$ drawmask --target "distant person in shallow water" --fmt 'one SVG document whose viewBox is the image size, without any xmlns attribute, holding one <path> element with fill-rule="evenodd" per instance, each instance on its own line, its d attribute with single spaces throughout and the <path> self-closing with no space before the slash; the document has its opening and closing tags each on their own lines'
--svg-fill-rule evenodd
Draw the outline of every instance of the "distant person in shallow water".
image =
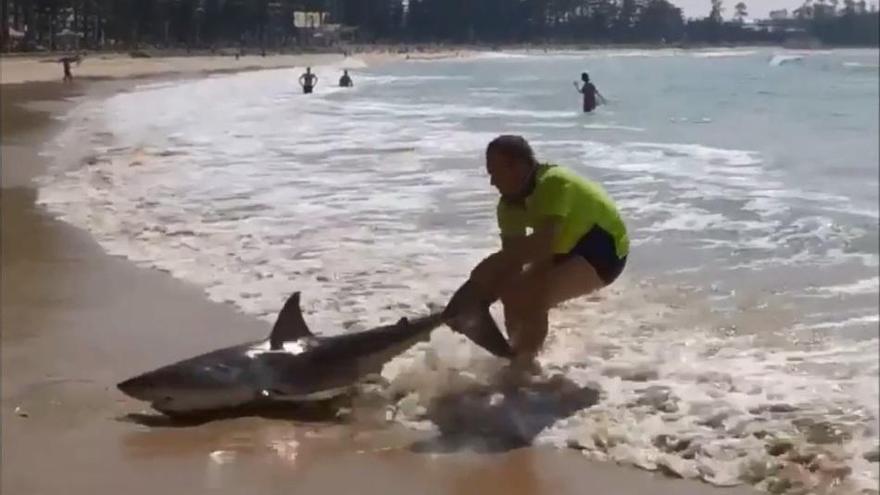
<svg viewBox="0 0 880 495">
<path fill-rule="evenodd" d="M 312 73 L 310 67 L 306 67 L 306 72 L 301 75 L 299 79 L 299 83 L 301 84 L 304 94 L 311 94 L 318 81 L 318 77 Z"/>
<path fill-rule="evenodd" d="M 342 87 L 351 87 L 353 86 L 353 82 L 350 76 L 349 75 L 347 70 L 344 70 L 344 72 L 339 81 L 339 86 Z"/>
<path fill-rule="evenodd" d="M 591 112 L 597 107 L 597 96 L 601 103 L 603 104 L 607 103 L 606 99 L 600 94 L 596 88 L 590 81 L 589 74 L 585 72 L 581 74 L 581 79 L 584 85 L 579 87 L 577 82 L 573 83 L 578 91 L 583 94 L 583 112 Z"/>
<path fill-rule="evenodd" d="M 73 82 L 73 77 L 71 69 L 71 63 L 76 62 L 78 66 L 81 60 L 79 53 L 78 55 L 72 56 L 65 56 L 57 61 L 62 64 L 63 68 L 63 82 Z"/>
</svg>

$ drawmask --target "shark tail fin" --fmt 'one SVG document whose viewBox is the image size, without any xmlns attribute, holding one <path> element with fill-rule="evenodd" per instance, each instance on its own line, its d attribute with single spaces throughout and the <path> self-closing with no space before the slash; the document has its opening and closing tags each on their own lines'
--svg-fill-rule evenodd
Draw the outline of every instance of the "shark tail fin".
<svg viewBox="0 0 880 495">
<path fill-rule="evenodd" d="M 468 281 L 456 292 L 443 312 L 443 317 L 447 325 L 453 330 L 464 335 L 476 344 L 492 354 L 499 357 L 509 358 L 513 357 L 513 352 L 507 340 L 502 334 L 489 309 L 490 304 L 480 298 L 472 283 Z"/>
</svg>

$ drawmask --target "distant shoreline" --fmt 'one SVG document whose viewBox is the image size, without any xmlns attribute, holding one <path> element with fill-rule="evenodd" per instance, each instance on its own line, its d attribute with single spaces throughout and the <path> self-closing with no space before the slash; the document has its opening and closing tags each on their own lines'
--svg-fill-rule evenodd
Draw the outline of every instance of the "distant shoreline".
<svg viewBox="0 0 880 495">
<path fill-rule="evenodd" d="M 880 45 L 828 44 L 812 39 L 781 42 L 748 42 L 694 43 L 683 42 L 669 43 L 644 43 L 536 42 L 495 44 L 487 43 L 462 44 L 450 43 L 396 43 L 354 44 L 331 47 L 299 47 L 288 50 L 266 50 L 265 55 L 257 47 L 249 47 L 240 52 L 237 47 L 226 47 L 214 49 L 150 48 L 134 50 L 78 50 L 92 57 L 129 57 L 137 59 L 176 57 L 234 57 L 238 54 L 241 58 L 252 59 L 287 56 L 358 54 L 396 54 L 400 55 L 466 51 L 568 50 L 577 51 L 625 49 L 659 50 L 666 49 L 698 50 L 703 49 L 768 48 L 807 50 L 850 49 L 880 49 Z M 35 58 L 53 58 L 76 51 L 53 51 L 0 53 L 0 59 Z"/>
<path fill-rule="evenodd" d="M 135 53 L 124 51 L 81 52 L 82 63 L 73 65 L 74 80 L 85 81 L 162 76 L 200 75 L 324 65 L 330 63 L 344 64 L 348 61 L 360 61 L 369 66 L 395 61 L 421 61 L 463 58 L 479 53 L 500 52 L 534 54 L 557 52 L 575 52 L 637 50 L 679 50 L 684 51 L 770 49 L 805 51 L 818 51 L 840 49 L 877 49 L 877 47 L 853 47 L 845 46 L 740 43 L 710 44 L 648 44 L 640 43 L 622 44 L 548 43 L 544 44 L 523 43 L 499 45 L 471 44 L 388 44 L 350 45 L 334 50 L 256 53 L 246 50 L 242 56 L 237 50 L 226 49 L 191 51 L 172 49 L 141 50 Z M 9 53 L 0 57 L 0 84 L 15 84 L 39 81 L 61 81 L 61 69 L 58 59 L 72 52 Z"/>
</svg>

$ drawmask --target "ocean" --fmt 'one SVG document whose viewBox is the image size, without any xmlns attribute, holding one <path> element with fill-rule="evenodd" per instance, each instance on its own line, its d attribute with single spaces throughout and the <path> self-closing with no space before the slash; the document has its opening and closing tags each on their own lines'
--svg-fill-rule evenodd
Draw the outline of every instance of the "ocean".
<svg viewBox="0 0 880 495">
<path fill-rule="evenodd" d="M 766 488 L 774 483 L 774 446 L 789 441 L 792 451 L 817 453 L 850 469 L 841 491 L 877 487 L 879 465 L 864 458 L 878 447 L 878 159 L 878 71 L 876 50 L 790 51 L 762 48 L 719 50 L 616 50 L 484 53 L 461 59 L 398 62 L 370 67 L 353 58 L 338 65 L 312 68 L 321 79 L 314 95 L 302 95 L 296 80 L 301 70 L 269 70 L 142 86 L 103 100 L 83 100 L 65 119 L 65 130 L 45 149 L 56 165 L 40 182 L 39 203 L 66 221 L 88 230 L 107 251 L 201 286 L 209 297 L 271 322 L 288 294 L 301 290 L 306 318 L 318 333 L 348 332 L 424 313 L 430 305 L 443 304 L 477 261 L 499 245 L 494 218 L 495 193 L 483 168 L 484 146 L 499 133 L 521 134 L 531 142 L 540 159 L 564 165 L 600 182 L 619 204 L 631 234 L 632 248 L 623 277 L 598 295 L 569 303 L 551 313 L 551 335 L 540 359 L 545 373 L 565 376 L 569 386 L 505 401 L 491 383 L 499 362 L 446 328 L 385 366 L 386 392 L 395 398 L 390 420 L 416 430 L 449 429 L 449 415 L 473 447 L 488 428 L 496 436 L 525 436 L 535 444 L 582 450 L 586 456 L 697 477 L 718 485 L 749 483 Z M 583 115 L 573 83 L 586 70 L 609 104 Z M 343 67 L 351 70 L 355 88 L 334 87 Z M 576 391 L 595 391 L 596 399 L 568 408 Z"/>
</svg>

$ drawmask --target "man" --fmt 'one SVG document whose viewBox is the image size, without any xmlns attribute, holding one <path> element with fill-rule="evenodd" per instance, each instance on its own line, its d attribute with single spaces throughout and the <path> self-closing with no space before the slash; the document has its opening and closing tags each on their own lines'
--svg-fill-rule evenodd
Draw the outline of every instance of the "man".
<svg viewBox="0 0 880 495">
<path fill-rule="evenodd" d="M 80 63 L 81 59 L 79 54 L 73 56 L 65 56 L 57 61 L 62 64 L 63 70 L 63 82 L 73 82 L 73 77 L 71 69 L 71 65 L 73 62 Z"/>
<path fill-rule="evenodd" d="M 347 70 L 344 70 L 344 72 L 339 81 L 339 86 L 342 87 L 351 87 L 353 86 L 353 82 L 349 75 Z"/>
<path fill-rule="evenodd" d="M 501 234 L 502 248 L 482 261 L 472 272 L 469 281 L 480 304 L 486 306 L 499 299 L 503 302 L 508 336 L 515 366 L 529 369 L 535 366 L 534 359 L 542 347 L 548 333 L 548 310 L 563 302 L 589 294 L 610 284 L 619 276 L 625 265 L 629 249 L 627 229 L 614 202 L 599 184 L 580 177 L 567 168 L 538 162 L 528 142 L 520 136 L 502 135 L 490 142 L 486 151 L 486 166 L 492 184 L 501 194 L 497 208 L 497 219 Z"/>
<path fill-rule="evenodd" d="M 583 112 L 588 113 L 593 111 L 597 105 L 597 98 L 600 99 L 603 104 L 607 103 L 604 97 L 600 94 L 595 86 L 590 81 L 589 74 L 585 72 L 580 76 L 583 83 L 583 87 L 578 87 L 577 82 L 573 83 L 578 91 L 583 94 Z"/>
<path fill-rule="evenodd" d="M 302 74 L 299 79 L 299 83 L 301 84 L 304 94 L 311 94 L 318 81 L 318 77 L 312 73 L 310 67 L 307 67 L 306 72 Z"/>
</svg>

